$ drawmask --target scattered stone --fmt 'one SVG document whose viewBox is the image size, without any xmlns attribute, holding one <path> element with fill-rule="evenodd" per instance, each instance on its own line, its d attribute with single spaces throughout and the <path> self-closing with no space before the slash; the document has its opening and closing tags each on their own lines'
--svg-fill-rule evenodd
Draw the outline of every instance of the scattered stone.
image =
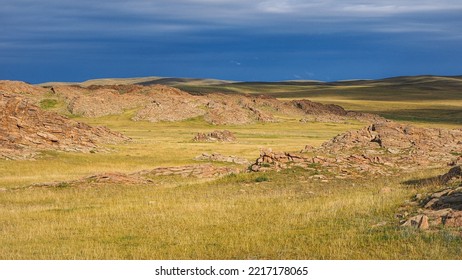
<svg viewBox="0 0 462 280">
<path fill-rule="evenodd" d="M 458 211 L 456 212 L 452 212 L 447 215 L 444 222 L 444 225 L 450 227 L 462 227 L 462 211 Z"/>
<path fill-rule="evenodd" d="M 428 229 L 429 225 L 428 224 L 428 217 L 425 215 L 418 215 L 412 217 L 403 223 L 401 226 L 406 227 L 411 227 L 421 229 L 423 230 Z"/>
<path fill-rule="evenodd" d="M 416 180 L 410 180 L 405 182 L 406 184 L 413 185 L 421 186 L 434 185 L 438 185 L 457 184 L 457 182 L 462 185 L 462 175 L 461 166 L 456 166 L 452 168 L 448 171 L 448 172 L 442 175 L 437 176 L 429 178 L 422 179 Z M 433 194 L 436 195 L 438 194 Z"/>
<path fill-rule="evenodd" d="M 419 228 L 424 229 L 429 229 L 441 225 L 448 227 L 462 227 L 462 187 L 449 187 L 424 196 L 421 194 L 416 195 L 413 201 L 406 204 L 409 205 L 415 204 L 420 207 L 415 211 L 423 213 L 406 220 L 403 224 L 405 226 L 416 226 L 417 220 L 420 224 Z M 454 173 L 453 168 L 449 172 L 445 174 Z M 418 219 L 424 216 L 427 218 L 421 220 Z M 443 177 L 443 175 L 437 177 Z"/>
<path fill-rule="evenodd" d="M 40 187 L 56 188 L 73 187 L 86 187 L 99 185 L 104 184 L 121 184 L 125 185 L 142 184 L 146 184 L 154 182 L 149 179 L 139 176 L 135 174 L 127 174 L 115 172 L 108 172 L 106 173 L 102 173 L 82 178 L 82 179 L 67 181 L 44 183 L 40 183 L 34 184 L 29 187 L 33 188 Z"/>
<path fill-rule="evenodd" d="M 462 177 L 462 170 L 461 166 L 456 166 L 452 168 L 447 172 L 447 173 L 439 177 L 441 184 L 446 184 L 450 181 L 454 179 L 459 179 L 459 181 Z"/>
<path fill-rule="evenodd" d="M 100 183 L 123 184 L 141 184 L 152 183 L 153 181 L 149 179 L 143 178 L 140 176 L 136 176 L 136 174 L 127 174 L 116 172 L 113 172 L 109 173 L 103 173 L 94 175 L 84 178 L 84 182 L 95 183 Z"/>
<path fill-rule="evenodd" d="M 380 192 L 382 194 L 387 194 L 392 192 L 392 189 L 389 187 L 385 187 L 381 189 Z"/>
<path fill-rule="evenodd" d="M 151 170 L 147 170 L 139 172 L 136 174 L 144 176 L 148 175 L 153 176 L 162 176 L 179 175 L 183 177 L 187 177 L 190 176 L 200 178 L 206 178 L 219 177 L 231 174 L 237 174 L 244 171 L 244 170 L 238 168 L 234 168 L 225 166 L 215 166 L 211 164 L 202 164 L 198 165 L 190 165 L 174 167 L 159 167 Z"/>
<path fill-rule="evenodd" d="M 220 162 L 225 162 L 239 164 L 243 165 L 247 165 L 250 163 L 247 159 L 234 156 L 226 156 L 216 153 L 209 154 L 207 153 L 203 153 L 202 155 L 195 157 L 195 160 L 202 160 Z"/>
<path fill-rule="evenodd" d="M 78 180 L 33 184 L 29 188 L 46 187 L 60 188 L 69 187 L 87 187 L 111 184 L 130 185 L 149 184 L 153 184 L 156 182 L 152 179 L 152 176 L 167 176 L 178 175 L 183 177 L 212 178 L 220 177 L 231 174 L 237 174 L 246 170 L 244 169 L 219 166 L 215 166 L 211 164 L 202 164 L 198 165 L 190 165 L 170 167 L 160 167 L 149 170 L 145 170 L 129 174 L 116 172 L 109 172 L 97 174 L 79 179 Z"/>
<path fill-rule="evenodd" d="M 305 145 L 305 147 L 299 152 L 302 153 L 312 152 L 316 149 L 312 146 L 310 145 Z"/>
<path fill-rule="evenodd" d="M 193 139 L 193 141 L 198 142 L 232 142 L 236 141 L 236 138 L 233 133 L 227 130 L 219 131 L 220 130 L 215 130 L 215 131 L 208 133 L 198 133 Z"/>
<path fill-rule="evenodd" d="M 455 159 L 454 159 L 449 162 L 448 161 L 448 166 L 451 166 L 462 165 L 462 156 L 459 156 Z M 460 141 L 456 144 L 461 145 L 462 145 L 462 142 Z"/>
<path fill-rule="evenodd" d="M 426 230 L 429 228 L 428 217 L 429 216 L 423 215 L 418 226 L 419 229 Z"/>
<path fill-rule="evenodd" d="M 380 222 L 376 224 L 371 226 L 371 228 L 373 228 L 382 227 L 387 225 L 387 222 L 385 221 L 381 222 Z"/>
</svg>

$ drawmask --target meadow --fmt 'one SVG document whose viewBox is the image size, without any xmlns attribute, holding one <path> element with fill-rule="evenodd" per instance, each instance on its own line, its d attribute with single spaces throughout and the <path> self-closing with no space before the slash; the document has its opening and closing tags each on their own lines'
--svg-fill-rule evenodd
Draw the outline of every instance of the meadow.
<svg viewBox="0 0 462 280">
<path fill-rule="evenodd" d="M 122 115 L 89 119 L 75 118 L 93 125 L 105 125 L 132 138 L 131 143 L 108 146 L 109 152 L 83 154 L 47 151 L 34 161 L 0 161 L 0 259 L 462 259 L 462 237 L 459 232 L 443 229 L 429 232 L 400 227 L 397 215 L 400 206 L 417 194 L 436 190 L 442 186 L 434 185 L 421 187 L 404 184 L 409 180 L 432 177 L 448 170 L 427 170 L 415 173 L 381 178 L 335 179 L 323 182 L 309 178 L 316 172 L 296 168 L 278 172 L 256 173 L 244 173 L 212 179 L 185 178 L 177 176 L 156 176 L 152 185 L 113 185 L 42 188 L 28 188 L 33 183 L 70 180 L 102 172 L 133 172 L 160 166 L 173 166 L 199 163 L 193 158 L 205 152 L 244 157 L 252 161 L 258 157 L 260 148 L 287 151 L 298 151 L 308 144 L 316 146 L 338 134 L 365 125 L 356 121 L 345 123 L 303 123 L 295 119 L 282 119 L 276 123 L 264 123 L 236 126 L 218 126 L 208 124 L 199 118 L 175 123 L 132 122 L 129 111 Z M 351 89 L 317 92 L 294 89 L 292 85 L 241 85 L 239 91 L 252 94 L 266 92 L 280 98 L 307 98 L 325 103 L 335 103 L 350 109 L 379 113 L 394 119 L 427 126 L 461 127 L 462 96 L 454 90 L 432 96 L 418 88 L 409 89 L 417 94 L 399 95 Z M 217 129 L 231 130 L 238 140 L 234 143 L 196 143 L 191 140 L 197 132 L 208 132 Z"/>
</svg>

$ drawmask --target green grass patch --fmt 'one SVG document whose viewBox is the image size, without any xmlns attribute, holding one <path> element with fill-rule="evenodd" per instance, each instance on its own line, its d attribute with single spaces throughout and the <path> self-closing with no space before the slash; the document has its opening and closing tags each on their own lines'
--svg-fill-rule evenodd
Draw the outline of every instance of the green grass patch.
<svg viewBox="0 0 462 280">
<path fill-rule="evenodd" d="M 270 180 L 269 177 L 268 177 L 264 175 L 262 176 L 257 176 L 259 177 L 255 178 L 255 182 L 266 182 Z"/>
<path fill-rule="evenodd" d="M 47 110 L 48 109 L 52 109 L 56 107 L 59 102 L 55 99 L 42 99 L 39 104 L 41 109 Z"/>
</svg>

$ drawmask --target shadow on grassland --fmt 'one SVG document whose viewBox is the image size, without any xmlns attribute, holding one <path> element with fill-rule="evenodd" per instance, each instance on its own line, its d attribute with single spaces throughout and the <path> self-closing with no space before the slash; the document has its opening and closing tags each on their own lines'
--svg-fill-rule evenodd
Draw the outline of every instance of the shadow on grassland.
<svg viewBox="0 0 462 280">
<path fill-rule="evenodd" d="M 391 120 L 399 121 L 422 122 L 422 123 L 449 124 L 462 125 L 462 110 L 458 109 L 403 109 L 401 110 L 373 111 L 369 112 L 372 113 L 377 114 Z"/>
</svg>

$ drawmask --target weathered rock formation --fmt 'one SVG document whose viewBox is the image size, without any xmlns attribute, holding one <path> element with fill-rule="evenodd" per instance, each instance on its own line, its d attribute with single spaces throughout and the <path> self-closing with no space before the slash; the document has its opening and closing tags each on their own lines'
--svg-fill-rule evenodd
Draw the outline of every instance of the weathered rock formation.
<svg viewBox="0 0 462 280">
<path fill-rule="evenodd" d="M 96 186 L 106 184 L 112 184 L 131 185 L 138 184 L 136 185 L 144 184 L 148 184 L 153 183 L 153 180 L 132 174 L 128 174 L 117 172 L 107 172 L 93 175 L 76 180 L 56 182 L 44 183 L 39 183 L 31 185 L 30 188 L 41 187 L 61 188 L 72 187 L 83 187 Z"/>
<path fill-rule="evenodd" d="M 427 195 L 416 195 L 413 201 L 407 205 L 403 206 L 403 210 L 415 204 L 419 206 L 417 210 L 417 214 L 410 217 L 404 214 L 399 214 L 399 216 L 405 218 L 405 219 L 401 221 L 402 226 L 408 226 L 423 229 L 429 229 L 443 225 L 449 227 L 462 227 L 462 170 L 460 166 L 452 167 L 446 174 L 433 178 L 432 182 L 439 184 L 445 184 L 454 185 L 453 187 L 449 187 Z M 430 179 L 425 180 L 421 181 L 427 184 Z"/>
<path fill-rule="evenodd" d="M 454 159 L 454 155 L 462 151 L 462 129 L 456 129 L 421 128 L 389 121 L 371 124 L 362 129 L 345 133 L 323 144 L 320 150 L 327 153 L 345 155 L 358 154 L 370 160 L 390 166 L 397 166 L 402 169 L 411 168 L 417 166 L 442 166 Z"/>
<path fill-rule="evenodd" d="M 149 170 L 138 172 L 137 174 L 145 176 L 163 176 L 178 175 L 184 177 L 190 176 L 200 178 L 207 178 L 220 177 L 231 174 L 236 174 L 242 172 L 243 170 L 239 168 L 224 166 L 217 166 L 210 164 L 199 164 L 197 165 L 191 165 L 171 167 L 160 167 Z"/>
<path fill-rule="evenodd" d="M 146 120 L 151 122 L 168 121 L 180 121 L 200 117 L 210 123 L 219 125 L 228 124 L 246 124 L 258 122 L 274 122 L 279 120 L 274 115 L 295 117 L 307 121 L 337 122 L 349 119 L 369 120 L 378 120 L 383 118 L 374 115 L 350 112 L 337 105 L 325 105 L 305 100 L 288 101 L 286 102 L 266 96 L 259 96 L 213 93 L 205 95 L 196 96 L 180 90 L 166 86 L 160 85 L 143 86 L 139 85 L 116 85 L 94 86 L 85 87 L 64 85 L 57 85 L 47 88 L 29 85 L 21 82 L 3 81 L 0 85 L 0 90 L 9 93 L 27 93 L 28 98 L 32 100 L 37 104 L 46 95 L 54 94 L 54 98 L 64 101 L 68 113 L 86 117 L 96 117 L 121 114 L 128 110 L 132 111 L 134 121 Z"/>
<path fill-rule="evenodd" d="M 49 90 L 45 88 L 32 85 L 29 84 L 24 82 L 18 81 L 14 81 L 0 80 L 0 92 L 6 93 L 17 94 L 18 94 L 40 95 L 49 92 Z"/>
<path fill-rule="evenodd" d="M 29 158 L 35 155 L 37 151 L 51 149 L 55 150 L 84 152 L 95 151 L 99 148 L 98 144 L 107 143 L 116 143 L 130 139 L 119 133 L 111 131 L 104 127 L 92 127 L 83 123 L 77 122 L 52 112 L 46 112 L 34 105 L 27 99 L 20 95 L 8 94 L 0 93 L 0 158 L 13 159 L 20 159 Z"/>
<path fill-rule="evenodd" d="M 159 167 L 149 170 L 145 170 L 129 174 L 117 172 L 109 172 L 97 174 L 75 180 L 67 181 L 44 183 L 39 183 L 31 185 L 30 188 L 45 187 L 59 188 L 70 187 L 88 187 L 111 184 L 130 185 L 151 184 L 155 184 L 155 180 L 151 177 L 160 176 L 175 176 L 203 178 L 216 178 L 231 174 L 236 174 L 245 171 L 245 169 L 236 168 L 224 166 L 215 166 L 211 164 L 201 164 L 197 165 L 191 165 L 168 167 Z"/>
<path fill-rule="evenodd" d="M 355 176 L 365 173 L 369 173 L 381 175 L 389 175 L 404 171 L 410 171 L 425 167 L 440 167 L 445 166 L 450 162 L 458 162 L 454 155 L 462 151 L 462 129 L 452 129 L 420 128 L 388 121 L 370 125 L 359 130 L 346 132 L 322 144 L 320 148 L 307 147 L 300 153 L 274 152 L 270 150 L 263 150 L 260 156 L 252 167 L 252 170 L 257 171 L 268 169 L 280 169 L 289 167 L 293 165 L 304 167 L 318 163 L 321 167 L 326 168 L 339 176 Z"/>
<path fill-rule="evenodd" d="M 325 122 L 343 122 L 349 119 L 366 120 L 369 122 L 385 121 L 385 119 L 377 115 L 365 113 L 348 111 L 342 107 L 338 105 L 332 104 L 323 104 L 315 102 L 308 100 L 294 100 L 290 103 L 295 107 L 303 111 L 308 117 L 304 117 L 299 121 L 306 122 L 310 121 Z"/>
<path fill-rule="evenodd" d="M 195 137 L 194 136 L 193 141 L 198 142 L 232 142 L 236 141 L 236 138 L 233 133 L 227 130 L 219 131 L 220 130 L 215 130 L 215 131 L 208 133 L 197 133 Z"/>
<path fill-rule="evenodd" d="M 217 153 L 207 154 L 209 153 L 204 153 L 194 158 L 196 159 L 194 160 L 208 161 L 219 162 L 223 162 L 239 164 L 244 165 L 249 165 L 249 161 L 247 159 L 234 156 L 225 156 Z"/>
<path fill-rule="evenodd" d="M 276 121 L 275 117 L 270 113 L 264 111 L 264 102 L 261 102 L 262 97 L 253 97 L 241 95 L 227 95 L 214 93 L 202 97 L 208 100 L 206 104 L 207 112 L 203 118 L 208 122 L 214 124 L 245 124 L 257 122 L 272 122 Z"/>
</svg>

